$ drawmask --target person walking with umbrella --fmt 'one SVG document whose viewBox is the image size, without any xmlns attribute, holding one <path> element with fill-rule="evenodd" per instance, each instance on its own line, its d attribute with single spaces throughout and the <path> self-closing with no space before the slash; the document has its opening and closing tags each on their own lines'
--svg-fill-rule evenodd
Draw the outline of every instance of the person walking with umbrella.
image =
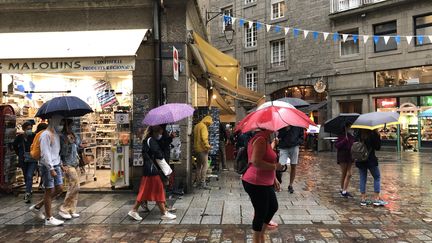
<svg viewBox="0 0 432 243">
<path fill-rule="evenodd" d="M 197 166 L 196 177 L 195 182 L 203 189 L 210 189 L 206 184 L 206 178 L 208 167 L 208 157 L 211 147 L 209 143 L 208 132 L 208 128 L 213 122 L 211 116 L 205 116 L 199 123 L 195 125 L 194 130 L 194 149 L 197 154 Z"/>
<path fill-rule="evenodd" d="M 39 219 L 45 219 L 45 225 L 50 226 L 57 226 L 62 225 L 65 221 L 59 220 L 52 216 L 52 211 L 51 207 L 52 199 L 55 195 L 60 194 L 63 190 L 63 177 L 61 168 L 60 149 L 60 137 L 59 135 L 63 129 L 63 125 L 61 124 L 62 116 L 55 115 L 49 119 L 49 127 L 40 135 L 40 140 L 41 160 L 40 158 L 42 179 L 45 188 L 44 199 L 38 203 L 30 207 L 30 209 Z M 42 206 L 45 206 L 45 216 L 40 209 Z"/>
<path fill-rule="evenodd" d="M 341 184 L 340 190 L 341 196 L 348 198 L 349 197 L 353 197 L 347 190 L 349 185 L 352 174 L 352 168 L 353 160 L 351 154 L 351 148 L 354 141 L 354 137 L 350 128 L 352 124 L 348 122 L 344 126 L 344 133 L 338 136 L 335 146 L 337 149 L 337 162 L 340 166 L 341 170 Z"/>
</svg>

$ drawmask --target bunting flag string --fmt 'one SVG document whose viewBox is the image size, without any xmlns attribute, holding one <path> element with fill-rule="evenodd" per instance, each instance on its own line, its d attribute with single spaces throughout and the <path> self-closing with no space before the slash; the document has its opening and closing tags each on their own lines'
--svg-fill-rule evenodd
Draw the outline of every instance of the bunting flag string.
<svg viewBox="0 0 432 243">
<path fill-rule="evenodd" d="M 322 35 L 325 42 L 331 34 L 335 43 L 340 41 L 345 42 L 351 39 L 355 44 L 361 40 L 365 45 L 371 37 L 376 45 L 380 42 L 381 38 L 386 46 L 392 39 L 400 46 L 402 39 L 406 40 L 408 44 L 412 44 L 411 43 L 414 38 L 421 46 L 425 41 L 432 42 L 432 35 L 400 36 L 402 35 L 369 35 L 349 34 L 334 32 L 335 33 L 312 30 L 301 29 L 294 27 L 289 27 L 277 25 L 268 24 L 255 21 L 247 20 L 243 18 L 238 18 L 226 15 L 223 15 L 222 18 L 224 26 L 230 24 L 233 26 L 238 19 L 238 26 L 244 26 L 247 24 L 248 29 L 255 27 L 259 31 L 264 25 L 267 33 L 268 32 L 273 29 L 274 32 L 279 33 L 283 30 L 284 34 L 287 36 L 291 29 L 295 39 L 299 37 L 301 31 L 303 34 L 303 39 L 307 39 L 309 33 L 312 33 L 313 39 L 318 40 L 320 35 Z"/>
</svg>

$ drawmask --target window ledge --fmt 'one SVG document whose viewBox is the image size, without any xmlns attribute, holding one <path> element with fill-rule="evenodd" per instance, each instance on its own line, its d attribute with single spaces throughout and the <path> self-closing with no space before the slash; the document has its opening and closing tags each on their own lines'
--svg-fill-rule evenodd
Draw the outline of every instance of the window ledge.
<svg viewBox="0 0 432 243">
<path fill-rule="evenodd" d="M 412 53 L 424 51 L 428 51 L 432 50 L 432 44 L 424 44 L 426 45 L 419 46 L 415 46 L 408 49 L 408 53 Z"/>
<path fill-rule="evenodd" d="M 397 50 L 388 51 L 376 53 L 373 53 L 369 56 L 367 57 L 371 59 L 376 58 L 389 56 L 398 55 L 402 54 L 402 50 L 401 49 L 397 49 Z"/>
<path fill-rule="evenodd" d="M 363 57 L 359 54 L 355 54 L 355 55 L 339 56 L 338 56 L 334 62 L 337 63 L 341 63 L 345 62 L 356 61 L 363 60 Z"/>
<path fill-rule="evenodd" d="M 256 51 L 258 50 L 258 47 L 256 46 L 254 47 L 243 47 L 243 51 L 244 53 Z"/>
<path fill-rule="evenodd" d="M 286 64 L 275 66 L 277 65 L 272 64 L 271 63 L 269 67 L 267 67 L 267 72 L 271 73 L 284 71 L 288 70 L 288 66 L 287 68 Z"/>
<path fill-rule="evenodd" d="M 278 18 L 275 19 L 272 19 L 270 18 L 269 24 L 277 24 L 282 22 L 286 22 L 288 20 L 286 16 Z"/>
<path fill-rule="evenodd" d="M 252 2 L 254 3 L 248 3 L 244 4 L 243 9 L 250 8 L 251 7 L 255 7 L 257 4 L 257 2 Z"/>
</svg>

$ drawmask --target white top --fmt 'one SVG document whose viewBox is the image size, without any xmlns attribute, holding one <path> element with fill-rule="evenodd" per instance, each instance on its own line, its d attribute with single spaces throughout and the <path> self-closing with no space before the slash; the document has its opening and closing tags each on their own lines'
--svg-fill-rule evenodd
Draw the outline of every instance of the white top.
<svg viewBox="0 0 432 243">
<path fill-rule="evenodd" d="M 54 133 L 50 132 L 47 128 L 41 135 L 39 139 L 40 139 L 41 158 L 40 161 L 42 165 L 46 166 L 49 170 L 53 169 L 54 166 L 59 165 L 60 165 L 61 161 L 60 156 L 60 139 L 59 135 L 55 132 Z"/>
</svg>

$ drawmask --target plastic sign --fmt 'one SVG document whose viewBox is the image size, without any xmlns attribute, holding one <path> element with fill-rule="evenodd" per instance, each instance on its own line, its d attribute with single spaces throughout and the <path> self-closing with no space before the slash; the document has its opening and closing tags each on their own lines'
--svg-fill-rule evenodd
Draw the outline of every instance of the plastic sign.
<svg viewBox="0 0 432 243">
<path fill-rule="evenodd" d="M 178 51 L 175 47 L 174 45 L 173 48 L 173 74 L 174 80 L 178 81 L 179 79 L 179 58 Z"/>
</svg>

